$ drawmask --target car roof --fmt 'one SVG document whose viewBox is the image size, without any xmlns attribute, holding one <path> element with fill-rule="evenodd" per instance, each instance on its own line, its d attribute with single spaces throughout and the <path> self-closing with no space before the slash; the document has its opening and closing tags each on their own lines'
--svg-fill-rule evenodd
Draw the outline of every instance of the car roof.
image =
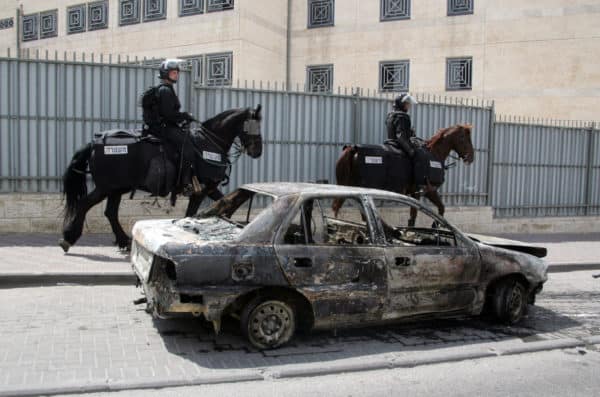
<svg viewBox="0 0 600 397">
<path fill-rule="evenodd" d="M 357 187 L 327 184 L 284 182 L 272 182 L 270 183 L 254 183 L 242 185 L 241 188 L 257 192 L 268 194 L 276 197 L 280 197 L 288 195 L 297 195 L 306 194 L 324 196 L 333 194 L 338 195 L 368 195 L 380 198 L 407 198 L 407 197 L 393 192 L 376 189 Z"/>
</svg>

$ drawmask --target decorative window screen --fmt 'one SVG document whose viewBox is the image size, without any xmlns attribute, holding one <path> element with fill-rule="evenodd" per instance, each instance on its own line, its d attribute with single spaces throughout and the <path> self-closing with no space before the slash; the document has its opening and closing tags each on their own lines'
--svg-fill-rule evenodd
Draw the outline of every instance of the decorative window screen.
<svg viewBox="0 0 600 397">
<path fill-rule="evenodd" d="M 132 24 L 136 24 L 140 22 L 140 0 L 120 0 L 119 18 L 119 22 L 120 26 L 128 25 Z"/>
<path fill-rule="evenodd" d="M 211 86 L 229 86 L 232 82 L 232 60 L 233 56 L 232 53 L 220 53 L 218 54 L 210 54 L 206 55 L 206 74 L 205 72 L 206 80 L 206 85 Z"/>
<path fill-rule="evenodd" d="M 144 22 L 159 20 L 166 18 L 166 0 L 144 0 L 143 19 Z"/>
<path fill-rule="evenodd" d="M 405 19 L 410 19 L 411 11 L 411 0 L 380 0 L 380 21 L 398 20 Z"/>
<path fill-rule="evenodd" d="M 333 65 L 325 65 L 307 66 L 307 88 L 309 92 L 332 92 L 333 80 Z"/>
<path fill-rule="evenodd" d="M 108 28 L 108 2 L 105 0 L 99 1 L 88 3 L 88 30 L 95 30 Z"/>
<path fill-rule="evenodd" d="M 234 7 L 234 0 L 208 0 L 207 11 L 210 12 L 226 10 L 233 9 Z"/>
<path fill-rule="evenodd" d="M 38 31 L 39 18 L 39 14 L 35 14 L 25 15 L 22 18 L 22 40 L 25 41 L 37 40 L 39 38 Z"/>
<path fill-rule="evenodd" d="M 472 89 L 472 57 L 463 57 L 459 58 L 447 58 L 446 87 L 447 90 L 468 90 Z"/>
<path fill-rule="evenodd" d="M 379 83 L 380 91 L 387 92 L 405 92 L 409 90 L 410 62 L 409 60 L 401 60 L 399 61 L 385 61 L 380 63 L 380 72 L 379 76 L 380 80 Z"/>
<path fill-rule="evenodd" d="M 184 16 L 200 14 L 204 13 L 204 0 L 179 0 L 179 16 Z"/>
<path fill-rule="evenodd" d="M 39 25 L 40 38 L 45 38 L 56 37 L 58 34 L 57 24 L 58 26 L 57 20 L 58 10 L 53 10 L 40 13 L 40 27 Z"/>
<path fill-rule="evenodd" d="M 85 32 L 86 30 L 86 4 L 81 4 L 73 6 L 67 8 L 67 33 L 69 34 Z"/>
<path fill-rule="evenodd" d="M 473 4 L 474 0 L 448 0 L 448 9 L 447 14 L 450 16 L 458 15 L 473 14 L 474 10 Z"/>
<path fill-rule="evenodd" d="M 335 0 L 308 0 L 308 28 L 312 28 L 330 26 L 334 25 Z"/>
</svg>

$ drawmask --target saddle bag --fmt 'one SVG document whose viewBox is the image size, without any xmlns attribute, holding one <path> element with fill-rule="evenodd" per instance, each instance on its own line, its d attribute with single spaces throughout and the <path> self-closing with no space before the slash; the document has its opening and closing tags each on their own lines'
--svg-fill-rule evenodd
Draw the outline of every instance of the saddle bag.
<svg viewBox="0 0 600 397">
<path fill-rule="evenodd" d="M 221 149 L 208 139 L 204 138 L 196 138 L 195 148 L 197 161 L 195 162 L 196 174 L 201 183 L 216 182 L 220 182 L 226 179 L 230 164 L 227 155 L 223 153 Z"/>
<path fill-rule="evenodd" d="M 418 185 L 425 185 L 429 184 L 437 187 L 444 183 L 444 172 L 445 172 L 443 163 L 436 159 L 426 148 L 418 148 L 415 153 L 414 164 L 414 173 L 415 183 Z"/>
<path fill-rule="evenodd" d="M 357 162 L 359 171 L 358 176 L 358 181 L 359 186 L 380 189 L 384 189 L 386 184 L 386 161 L 387 153 L 382 145 L 356 145 L 355 148 L 357 155 Z"/>
</svg>

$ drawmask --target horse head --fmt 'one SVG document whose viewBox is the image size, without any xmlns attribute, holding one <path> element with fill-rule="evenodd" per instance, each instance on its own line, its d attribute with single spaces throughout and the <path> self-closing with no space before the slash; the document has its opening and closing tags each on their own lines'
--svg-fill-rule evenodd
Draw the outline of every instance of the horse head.
<svg viewBox="0 0 600 397">
<path fill-rule="evenodd" d="M 261 105 L 259 104 L 255 109 L 249 108 L 235 109 L 227 110 L 208 120 L 202 124 L 204 133 L 208 132 L 215 141 L 220 144 L 224 152 L 228 152 L 232 145 L 236 137 L 240 140 L 243 151 L 253 158 L 259 158 L 262 154 L 262 147 L 261 124 L 262 120 Z"/>
<path fill-rule="evenodd" d="M 445 158 L 452 150 L 456 152 L 466 165 L 470 165 L 474 160 L 474 149 L 471 138 L 472 126 L 471 124 L 459 124 L 452 127 L 439 130 L 427 143 L 427 147 L 433 152 L 442 153 L 441 157 Z"/>
</svg>

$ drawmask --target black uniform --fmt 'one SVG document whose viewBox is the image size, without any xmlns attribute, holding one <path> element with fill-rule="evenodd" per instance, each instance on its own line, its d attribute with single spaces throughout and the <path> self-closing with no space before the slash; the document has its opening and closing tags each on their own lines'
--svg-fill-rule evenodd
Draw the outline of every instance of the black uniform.
<svg viewBox="0 0 600 397">
<path fill-rule="evenodd" d="M 188 132 L 179 127 L 179 124 L 184 121 L 190 121 L 192 118 L 189 113 L 180 112 L 181 105 L 172 85 L 168 84 L 162 84 L 158 87 L 157 98 L 157 114 L 150 126 L 151 133 L 161 139 L 166 143 L 168 153 L 178 169 L 181 161 L 179 156 L 183 153 L 182 174 L 182 181 L 185 185 L 191 183 L 191 175 L 190 168 L 192 165 L 195 154 L 189 141 L 190 139 Z"/>
<path fill-rule="evenodd" d="M 387 115 L 386 123 L 388 139 L 396 141 L 401 149 L 410 157 L 414 157 L 415 152 L 415 148 L 410 139 L 415 136 L 414 130 L 411 127 L 411 122 L 409 114 L 403 111 L 392 111 Z"/>
</svg>

